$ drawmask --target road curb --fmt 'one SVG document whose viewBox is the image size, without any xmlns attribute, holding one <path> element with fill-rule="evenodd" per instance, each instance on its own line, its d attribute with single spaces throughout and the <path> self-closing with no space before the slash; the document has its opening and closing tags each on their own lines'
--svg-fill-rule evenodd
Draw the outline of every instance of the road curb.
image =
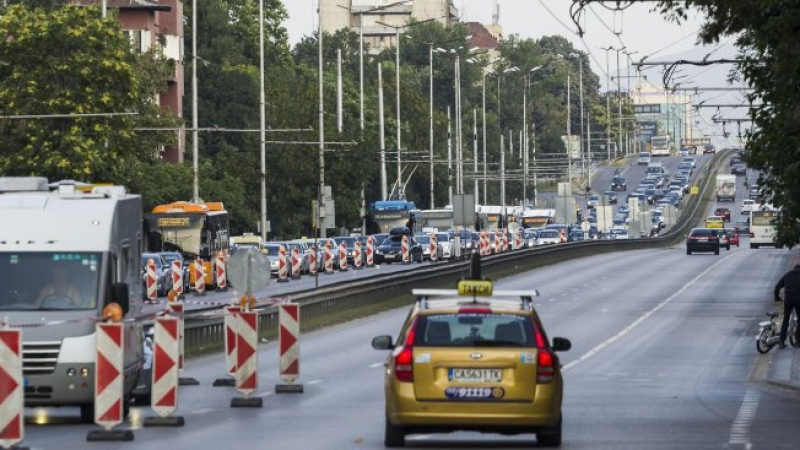
<svg viewBox="0 0 800 450">
<path fill-rule="evenodd" d="M 788 380 L 771 380 L 767 379 L 766 382 L 767 384 L 789 390 L 800 392 L 800 382 Z"/>
</svg>

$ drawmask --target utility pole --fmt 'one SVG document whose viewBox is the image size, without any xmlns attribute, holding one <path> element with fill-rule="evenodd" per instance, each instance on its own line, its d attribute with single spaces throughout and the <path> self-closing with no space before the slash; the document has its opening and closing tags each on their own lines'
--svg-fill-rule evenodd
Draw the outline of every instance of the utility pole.
<svg viewBox="0 0 800 450">
<path fill-rule="evenodd" d="M 601 48 L 606 51 L 606 69 L 607 81 L 606 85 L 607 89 L 606 94 L 606 144 L 607 158 L 610 162 L 611 158 L 611 132 L 610 101 L 610 91 L 609 58 L 609 51 L 614 48 L 610 46 L 606 48 Z"/>
<path fill-rule="evenodd" d="M 622 151 L 622 132 L 622 104 L 621 89 L 621 85 L 619 77 L 620 71 L 620 67 L 619 52 L 624 49 L 624 47 L 621 49 L 616 49 L 617 59 L 617 84 L 618 106 L 618 143 L 618 151 Z"/>
<path fill-rule="evenodd" d="M 342 66 L 341 49 L 337 47 L 337 106 L 336 104 L 337 112 L 337 129 L 338 133 L 341 133 L 343 129 L 343 117 L 342 94 L 343 87 L 342 84 Z"/>
<path fill-rule="evenodd" d="M 461 116 L 462 114 L 461 107 L 460 76 L 460 56 L 456 51 L 455 58 L 455 97 L 456 109 L 455 113 L 456 131 L 456 136 L 455 140 L 456 144 L 456 150 L 457 168 L 456 166 L 457 174 L 456 178 L 457 184 L 457 194 L 463 195 L 464 191 L 463 180 L 463 156 Z"/>
<path fill-rule="evenodd" d="M 570 151 L 571 137 L 571 110 L 570 87 L 570 76 L 568 73 L 567 78 L 567 140 L 566 144 L 567 162 L 567 181 L 571 186 L 572 180 L 571 157 Z"/>
<path fill-rule="evenodd" d="M 453 203 L 453 194 L 452 165 L 452 141 L 451 122 L 451 118 L 450 107 L 448 104 L 447 110 L 448 124 L 447 139 L 448 161 L 448 187 L 449 203 L 452 207 Z"/>
<path fill-rule="evenodd" d="M 259 47 L 260 51 L 259 55 L 260 105 L 260 172 L 261 178 L 260 182 L 261 186 L 261 237 L 263 242 L 267 242 L 267 212 L 266 189 L 266 171 L 265 126 L 265 95 L 264 60 L 264 20 L 263 1 L 259 1 Z"/>
<path fill-rule="evenodd" d="M 473 190 L 475 201 L 477 203 L 479 203 L 478 171 L 478 155 L 477 132 L 477 110 L 473 108 L 473 132 L 472 136 L 473 146 L 473 179 L 474 183 Z"/>
<path fill-rule="evenodd" d="M 483 134 L 482 138 L 483 154 L 483 200 L 485 204 L 488 200 L 487 193 L 487 167 L 488 163 L 487 158 L 487 142 L 486 135 L 487 137 L 486 118 L 486 74 L 483 70 L 482 91 L 482 122 Z"/>
<path fill-rule="evenodd" d="M 433 41 L 429 45 L 429 127 L 429 154 L 430 198 L 430 209 L 434 209 L 434 146 L 433 123 Z"/>
<path fill-rule="evenodd" d="M 197 53 L 197 0 L 192 0 L 192 140 L 193 168 L 193 203 L 199 203 L 199 160 L 198 123 L 198 98 L 197 75 L 197 64 L 198 60 Z"/>
<path fill-rule="evenodd" d="M 318 7 L 318 27 L 319 40 L 318 57 L 318 67 L 319 83 L 318 90 L 319 102 L 318 106 L 319 124 L 319 175 L 318 206 L 318 225 L 320 233 L 320 238 L 326 238 L 326 228 L 323 221 L 325 182 L 324 141 L 324 110 L 323 87 L 323 41 L 322 18 L 321 3 Z"/>
<path fill-rule="evenodd" d="M 386 162 L 386 157 L 384 115 L 383 81 L 382 78 L 382 63 L 378 62 L 378 91 L 379 113 L 379 133 L 380 155 L 380 176 L 382 200 L 388 200 L 388 186 Z"/>
</svg>

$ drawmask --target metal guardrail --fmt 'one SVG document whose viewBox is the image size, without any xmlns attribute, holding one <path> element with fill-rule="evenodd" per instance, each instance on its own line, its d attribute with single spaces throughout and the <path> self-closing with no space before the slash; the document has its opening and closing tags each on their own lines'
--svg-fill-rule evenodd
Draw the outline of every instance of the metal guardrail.
<svg viewBox="0 0 800 450">
<path fill-rule="evenodd" d="M 538 247 L 484 257 L 482 263 L 484 273 L 521 272 L 534 265 L 540 265 L 573 258 L 614 251 L 670 246 L 680 241 L 705 213 L 704 207 L 710 196 L 715 174 L 731 150 L 724 150 L 716 154 L 703 168 L 703 172 L 697 178 L 700 182 L 700 194 L 690 196 L 676 224 L 665 233 L 657 237 L 620 240 L 593 240 L 569 243 L 556 246 Z M 443 280 L 455 280 L 460 275 L 465 275 L 469 269 L 468 260 L 422 266 L 414 270 L 376 276 L 354 281 L 345 281 L 290 294 L 290 300 L 300 304 L 303 321 L 318 319 L 349 309 L 353 309 L 409 293 L 412 286 L 416 288 L 441 286 Z M 185 333 L 185 345 L 188 352 L 204 349 L 218 349 L 223 345 L 225 329 L 221 318 L 207 319 L 199 317 L 200 311 L 194 318 L 190 311 L 186 316 Z M 276 332 L 278 325 L 277 311 L 274 306 L 260 311 L 259 329 L 261 333 Z"/>
</svg>

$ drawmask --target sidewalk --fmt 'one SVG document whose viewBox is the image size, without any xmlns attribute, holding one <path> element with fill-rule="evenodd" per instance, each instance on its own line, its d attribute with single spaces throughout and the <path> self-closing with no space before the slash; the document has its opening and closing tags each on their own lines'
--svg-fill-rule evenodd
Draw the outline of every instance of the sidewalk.
<svg viewBox="0 0 800 450">
<path fill-rule="evenodd" d="M 781 349 L 776 347 L 772 350 L 773 356 L 767 380 L 769 384 L 800 391 L 800 348 L 794 348 L 787 343 L 787 348 Z"/>
</svg>

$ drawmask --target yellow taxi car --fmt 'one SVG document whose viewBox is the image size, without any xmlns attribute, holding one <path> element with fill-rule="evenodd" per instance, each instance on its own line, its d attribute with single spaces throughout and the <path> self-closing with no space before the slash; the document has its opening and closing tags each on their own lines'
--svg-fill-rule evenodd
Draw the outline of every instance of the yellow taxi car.
<svg viewBox="0 0 800 450">
<path fill-rule="evenodd" d="M 720 216 L 710 216 L 706 218 L 705 228 L 720 229 L 724 228 L 724 218 Z"/>
<path fill-rule="evenodd" d="M 535 433 L 539 446 L 557 446 L 561 445 L 563 384 L 559 359 L 555 352 L 570 350 L 570 340 L 557 337 L 550 343 L 531 300 L 538 292 L 522 291 L 494 291 L 491 282 L 466 280 L 460 282 L 457 290 L 412 290 L 417 299 L 395 342 L 388 335 L 375 337 L 371 345 L 378 350 L 392 350 L 386 361 L 385 384 L 386 417 L 384 442 L 386 447 L 402 447 L 407 434 L 449 432 L 461 430 L 508 434 Z"/>
</svg>

